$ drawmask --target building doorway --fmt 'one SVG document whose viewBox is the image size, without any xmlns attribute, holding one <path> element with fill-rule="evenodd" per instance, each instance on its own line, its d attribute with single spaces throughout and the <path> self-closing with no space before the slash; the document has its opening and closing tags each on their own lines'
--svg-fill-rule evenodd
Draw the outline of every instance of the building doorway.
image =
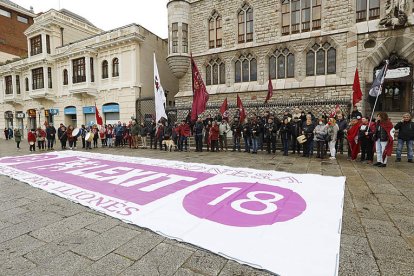
<svg viewBox="0 0 414 276">
<path fill-rule="evenodd" d="M 394 53 L 392 53 L 389 58 L 389 64 L 382 88 L 381 94 L 379 96 L 375 111 L 394 112 L 412 112 L 413 106 L 412 107 L 413 97 L 413 65 L 406 60 L 399 57 Z M 384 60 L 374 71 L 374 80 L 386 63 L 386 61 Z M 376 98 L 369 96 L 369 101 L 372 108 Z"/>
</svg>

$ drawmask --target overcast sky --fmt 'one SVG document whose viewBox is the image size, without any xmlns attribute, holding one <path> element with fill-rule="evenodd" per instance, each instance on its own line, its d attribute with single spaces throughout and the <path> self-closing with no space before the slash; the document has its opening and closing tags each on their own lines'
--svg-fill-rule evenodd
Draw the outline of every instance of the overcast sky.
<svg viewBox="0 0 414 276">
<path fill-rule="evenodd" d="M 133 23 L 141 25 L 162 38 L 167 38 L 168 21 L 166 4 L 168 0 L 117 0 L 115 1 L 101 0 L 17 0 L 10 0 L 27 9 L 33 7 L 35 13 L 44 12 L 50 9 L 55 9 L 64 8 L 73 12 L 85 18 L 97 27 L 106 31 L 112 29 Z"/>
</svg>

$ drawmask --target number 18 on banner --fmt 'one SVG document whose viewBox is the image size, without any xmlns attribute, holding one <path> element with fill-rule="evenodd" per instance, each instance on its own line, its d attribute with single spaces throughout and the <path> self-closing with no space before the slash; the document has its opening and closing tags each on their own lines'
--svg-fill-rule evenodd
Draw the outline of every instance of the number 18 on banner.
<svg viewBox="0 0 414 276">
<path fill-rule="evenodd" d="M 306 203 L 300 195 L 288 189 L 270 185 L 255 183 L 227 183 L 225 184 L 210 185 L 198 189 L 187 195 L 184 200 L 184 207 L 188 212 L 197 217 L 210 220 L 224 225 L 240 227 L 252 227 L 266 225 L 271 225 L 275 223 L 288 221 L 302 214 L 306 208 Z"/>
</svg>

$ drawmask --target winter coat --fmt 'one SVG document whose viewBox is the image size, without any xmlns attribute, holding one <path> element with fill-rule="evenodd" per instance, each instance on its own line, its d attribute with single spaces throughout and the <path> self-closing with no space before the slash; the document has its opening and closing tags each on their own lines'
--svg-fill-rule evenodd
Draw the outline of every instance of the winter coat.
<svg viewBox="0 0 414 276">
<path fill-rule="evenodd" d="M 414 122 L 410 121 L 406 122 L 399 122 L 395 125 L 394 129 L 399 130 L 398 135 L 398 139 L 401 139 L 405 141 L 412 140 L 414 140 Z"/>
<path fill-rule="evenodd" d="M 314 132 L 315 136 L 314 137 L 314 141 L 325 141 L 328 133 L 326 125 L 322 124 L 319 124 L 315 127 Z"/>
<path fill-rule="evenodd" d="M 22 138 L 22 136 L 20 130 L 16 129 L 18 130 L 14 131 L 14 134 L 15 142 L 21 142 Z"/>
<path fill-rule="evenodd" d="M 282 140 L 289 140 L 292 132 L 292 126 L 289 122 L 288 124 L 282 124 L 280 128 L 280 135 Z"/>
<path fill-rule="evenodd" d="M 32 132 L 29 132 L 28 135 L 28 140 L 29 144 L 31 142 L 35 143 L 36 141 L 36 134 Z"/>
<path fill-rule="evenodd" d="M 140 125 L 135 123 L 136 124 L 132 125 L 131 130 L 131 135 L 136 136 L 140 134 Z"/>
<path fill-rule="evenodd" d="M 217 125 L 213 125 L 210 129 L 211 140 L 213 140 L 214 141 L 219 139 L 219 126 Z"/>
<path fill-rule="evenodd" d="M 180 131 L 180 136 L 189 137 L 191 135 L 191 131 L 190 126 L 186 123 L 182 125 L 181 124 Z"/>
</svg>

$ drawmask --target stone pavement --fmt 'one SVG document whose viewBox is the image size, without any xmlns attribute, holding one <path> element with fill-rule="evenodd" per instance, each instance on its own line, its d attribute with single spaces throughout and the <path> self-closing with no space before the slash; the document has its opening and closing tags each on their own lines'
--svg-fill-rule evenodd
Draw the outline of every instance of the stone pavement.
<svg viewBox="0 0 414 276">
<path fill-rule="evenodd" d="M 0 176 L 0 275 L 272 275 L 263 271 L 251 268 L 226 259 L 191 245 L 164 238 L 146 229 L 124 223 L 118 220 L 4 176 Z M 148 157 L 252 168 L 347 177 L 342 230 L 339 275 L 414 275 L 414 165 L 406 162 L 396 163 L 392 157 L 387 168 L 378 168 L 357 162 L 347 161 L 345 156 L 341 156 L 335 161 L 307 159 L 293 155 L 285 157 L 280 154 L 270 155 L 261 152 L 257 155 L 250 155 L 246 153 L 214 153 L 204 152 L 200 154 L 194 152 L 172 153 L 152 150 L 132 150 L 126 149 L 98 149 L 93 152 L 123 155 Z M 16 151 L 14 141 L 6 141 L 0 138 L 0 157 L 29 154 L 27 143 L 23 141 L 23 150 Z"/>
</svg>

